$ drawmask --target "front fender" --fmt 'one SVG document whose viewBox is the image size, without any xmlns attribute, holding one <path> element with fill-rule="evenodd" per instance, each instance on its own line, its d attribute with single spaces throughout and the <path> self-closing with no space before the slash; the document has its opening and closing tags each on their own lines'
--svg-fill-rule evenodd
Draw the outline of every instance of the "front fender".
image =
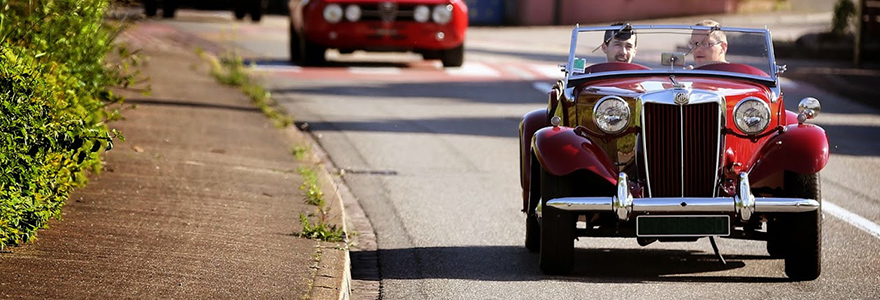
<svg viewBox="0 0 880 300">
<path fill-rule="evenodd" d="M 607 154 L 590 140 L 576 133 L 573 128 L 557 126 L 540 129 L 533 135 L 532 148 L 535 155 L 542 167 L 551 174 L 558 176 L 566 175 L 581 169 L 586 170 L 597 175 L 613 185 L 617 184 L 617 173 L 615 165 Z"/>
<path fill-rule="evenodd" d="M 811 174 L 819 172 L 827 164 L 829 157 L 829 149 L 827 135 L 821 127 L 810 124 L 795 124 L 786 126 L 785 130 L 769 139 L 767 143 L 759 151 L 749 175 L 750 181 L 757 182 L 773 174 L 783 171 L 789 171 L 799 174 Z"/>
<path fill-rule="evenodd" d="M 530 189 L 531 175 L 531 155 L 530 146 L 534 133 L 539 129 L 550 126 L 548 119 L 548 113 L 547 109 L 538 109 L 525 114 L 519 126 L 520 148 L 520 170 L 521 184 L 523 192 L 523 204 L 524 210 L 527 209 Z"/>
</svg>

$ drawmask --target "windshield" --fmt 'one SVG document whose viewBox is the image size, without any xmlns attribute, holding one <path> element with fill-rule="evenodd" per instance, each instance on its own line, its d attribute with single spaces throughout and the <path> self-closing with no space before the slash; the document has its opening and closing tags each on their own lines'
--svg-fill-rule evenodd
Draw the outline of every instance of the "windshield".
<svg viewBox="0 0 880 300">
<path fill-rule="evenodd" d="M 573 30 L 571 50 L 567 67 L 569 79 L 633 72 L 643 73 L 652 71 L 667 74 L 694 74 L 699 73 L 743 77 L 776 82 L 776 66 L 772 56 L 772 47 L 769 36 L 769 31 L 762 29 L 753 29 L 718 27 L 666 25 L 623 25 L 602 27 L 580 27 Z"/>
</svg>

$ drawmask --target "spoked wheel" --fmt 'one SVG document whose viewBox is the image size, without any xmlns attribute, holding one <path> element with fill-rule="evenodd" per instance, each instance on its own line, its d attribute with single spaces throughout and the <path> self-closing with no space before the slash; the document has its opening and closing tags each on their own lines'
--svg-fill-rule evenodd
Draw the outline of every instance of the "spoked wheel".
<svg viewBox="0 0 880 300">
<path fill-rule="evenodd" d="M 819 277 L 821 273 L 821 262 L 822 258 L 821 247 L 822 242 L 821 205 L 819 210 L 810 212 L 787 215 L 781 222 L 785 242 L 785 273 L 790 279 L 800 281 L 813 280 Z M 814 199 L 821 202 L 821 195 L 820 178 L 818 173 L 803 175 L 785 172 L 784 187 L 786 196 L 800 198 Z"/>
<path fill-rule="evenodd" d="M 570 273 L 573 269 L 574 261 L 575 216 L 569 212 L 552 207 L 544 206 L 542 210 L 542 216 L 540 222 L 540 243 L 539 266 L 542 271 L 547 274 L 562 275 Z M 542 203 L 546 203 L 547 200 L 572 195 L 573 190 L 570 183 L 566 178 L 550 174 L 542 169 L 541 174 L 541 187 Z"/>
</svg>

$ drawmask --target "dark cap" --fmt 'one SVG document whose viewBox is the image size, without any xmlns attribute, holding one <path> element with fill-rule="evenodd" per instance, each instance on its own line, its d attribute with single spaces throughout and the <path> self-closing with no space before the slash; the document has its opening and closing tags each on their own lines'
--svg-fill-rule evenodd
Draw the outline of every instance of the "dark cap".
<svg viewBox="0 0 880 300">
<path fill-rule="evenodd" d="M 604 36 L 604 43 L 607 44 L 613 39 L 627 40 L 631 38 L 634 33 L 630 25 L 623 23 L 615 23 L 610 26 L 619 26 L 626 25 L 623 29 L 617 30 L 606 30 Z"/>
</svg>

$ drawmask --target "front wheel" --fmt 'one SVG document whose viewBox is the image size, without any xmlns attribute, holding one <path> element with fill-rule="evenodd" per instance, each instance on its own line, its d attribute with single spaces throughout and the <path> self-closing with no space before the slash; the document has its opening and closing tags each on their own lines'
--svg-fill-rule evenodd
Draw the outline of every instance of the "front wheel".
<svg viewBox="0 0 880 300">
<path fill-rule="evenodd" d="M 442 55 L 441 60 L 444 67 L 458 67 L 462 66 L 464 58 L 464 44 L 452 49 L 443 51 L 441 55 Z"/>
<path fill-rule="evenodd" d="M 302 57 L 301 40 L 295 29 L 293 24 L 291 22 L 289 30 L 289 51 L 290 59 L 291 63 L 296 64 L 302 64 Z"/>
<path fill-rule="evenodd" d="M 821 206 L 821 195 L 820 178 L 818 173 L 803 175 L 785 172 L 784 189 L 789 197 L 813 199 L 820 202 L 820 207 L 817 211 L 787 215 L 782 222 L 786 239 L 785 264 L 785 273 L 790 279 L 799 281 L 814 280 L 820 276 L 822 255 L 821 250 L 822 241 Z"/>
<path fill-rule="evenodd" d="M 575 216 L 569 212 L 552 207 L 544 206 L 542 210 L 542 217 L 540 221 L 540 242 L 539 267 L 544 273 L 549 274 L 561 275 L 570 273 L 573 269 L 574 261 Z M 567 178 L 553 175 L 542 169 L 540 182 L 542 203 L 546 203 L 548 200 L 566 196 L 571 196 L 573 191 L 571 183 Z"/>
</svg>

